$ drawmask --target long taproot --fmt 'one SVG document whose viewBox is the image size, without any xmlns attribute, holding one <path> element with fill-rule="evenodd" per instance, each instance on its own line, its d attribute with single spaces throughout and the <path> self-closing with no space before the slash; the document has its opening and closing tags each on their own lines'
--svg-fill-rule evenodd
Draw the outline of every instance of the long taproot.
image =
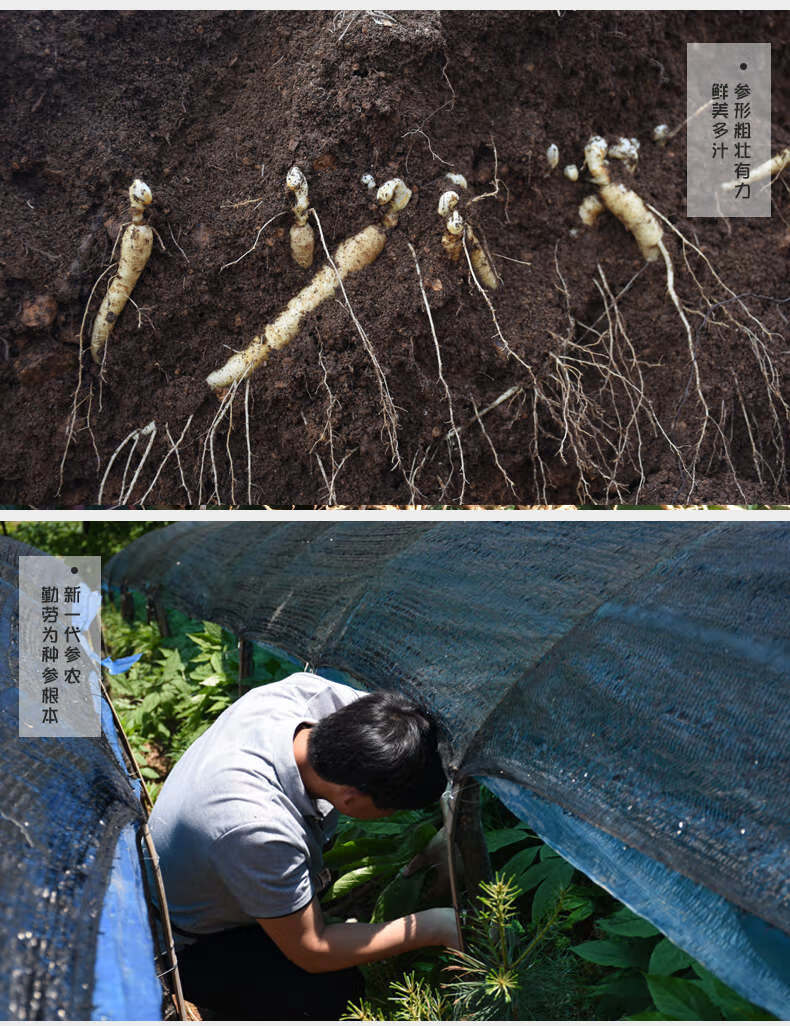
<svg viewBox="0 0 790 1026">
<path fill-rule="evenodd" d="M 339 245 L 334 257 L 335 270 L 327 263 L 318 271 L 309 284 L 293 297 L 273 322 L 265 327 L 263 334 L 255 337 L 246 349 L 233 355 L 224 366 L 208 376 L 207 383 L 214 391 L 226 388 L 247 377 L 259 366 L 266 363 L 271 353 L 284 348 L 296 337 L 304 317 L 333 295 L 339 283 L 349 275 L 363 269 L 374 261 L 382 251 L 387 237 L 383 229 L 371 224 Z"/>
</svg>

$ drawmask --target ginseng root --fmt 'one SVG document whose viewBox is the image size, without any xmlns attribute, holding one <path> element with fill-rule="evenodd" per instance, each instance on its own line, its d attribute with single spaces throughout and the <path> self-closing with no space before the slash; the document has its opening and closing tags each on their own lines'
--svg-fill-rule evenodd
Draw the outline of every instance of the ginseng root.
<svg viewBox="0 0 790 1026">
<path fill-rule="evenodd" d="M 615 215 L 633 235 L 646 261 L 656 261 L 661 254 L 660 244 L 663 232 L 657 220 L 637 193 L 620 183 L 612 182 L 610 172 L 606 163 L 607 143 L 603 138 L 596 136 L 590 139 L 585 148 L 586 165 L 593 181 L 598 186 L 600 199 L 608 210 Z"/>
<path fill-rule="evenodd" d="M 132 223 L 126 228 L 121 241 L 120 257 L 117 272 L 111 281 L 94 323 L 91 340 L 91 353 L 94 361 L 100 364 L 106 344 L 115 324 L 151 255 L 153 244 L 153 228 L 143 223 L 143 211 L 152 201 L 151 191 L 145 183 L 138 179 L 132 183 L 129 192 Z"/>
<path fill-rule="evenodd" d="M 294 193 L 295 203 L 292 209 L 295 221 L 290 230 L 290 245 L 292 257 L 297 264 L 304 269 L 309 269 L 313 263 L 315 239 L 312 227 L 307 221 L 309 208 L 308 187 L 306 179 L 298 166 L 293 166 L 289 171 L 286 178 L 286 188 Z"/>
<path fill-rule="evenodd" d="M 464 219 L 458 210 L 459 196 L 457 192 L 451 190 L 441 194 L 437 210 L 446 227 L 442 239 L 442 245 L 447 255 L 452 261 L 457 262 L 464 247 L 464 239 L 468 242 L 472 267 L 483 285 L 490 289 L 497 289 L 498 282 L 484 249 L 471 227 Z"/>
<path fill-rule="evenodd" d="M 267 325 L 262 336 L 256 336 L 246 349 L 233 355 L 224 366 L 207 377 L 207 384 L 216 392 L 248 377 L 259 365 L 266 363 L 271 353 L 283 348 L 291 342 L 297 334 L 303 318 L 334 293 L 340 282 L 350 274 L 363 269 L 374 261 L 382 251 L 387 237 L 384 229 L 371 225 L 345 241 L 339 246 L 334 257 L 335 270 L 328 263 L 316 274 L 310 283 L 291 299 L 286 307 L 271 324 Z"/>
<path fill-rule="evenodd" d="M 790 147 L 787 147 L 771 158 L 752 170 L 748 182 L 753 183 L 777 175 L 790 163 Z M 734 191 L 739 185 L 743 184 L 743 180 L 734 180 L 723 183 L 720 188 L 724 191 Z"/>
</svg>

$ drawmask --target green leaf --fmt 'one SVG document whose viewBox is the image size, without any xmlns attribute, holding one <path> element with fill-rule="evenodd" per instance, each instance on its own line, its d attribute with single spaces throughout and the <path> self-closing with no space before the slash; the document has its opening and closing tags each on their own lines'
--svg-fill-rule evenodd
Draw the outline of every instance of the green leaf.
<svg viewBox="0 0 790 1026">
<path fill-rule="evenodd" d="M 216 643 L 221 643 L 223 639 L 223 629 L 221 625 L 215 624 L 207 621 L 203 621 L 203 630 L 208 639 Z"/>
<path fill-rule="evenodd" d="M 161 696 L 158 691 L 147 693 L 144 697 L 141 704 L 140 709 L 142 713 L 147 713 L 152 711 L 160 705 Z"/>
<path fill-rule="evenodd" d="M 537 889 L 532 903 L 532 921 L 537 924 L 552 908 L 555 904 L 561 891 L 569 885 L 574 872 L 574 867 L 560 858 L 543 862 L 540 867 L 548 870 L 547 875 Z"/>
<path fill-rule="evenodd" d="M 178 650 L 172 649 L 162 649 L 162 658 L 156 660 L 156 665 L 159 667 L 161 675 L 165 678 L 181 676 L 185 667 L 181 654 Z"/>
<path fill-rule="evenodd" d="M 556 876 L 561 867 L 570 865 L 559 859 L 551 859 L 537 863 L 525 871 L 519 881 L 517 881 L 522 890 L 527 891 L 539 885 L 545 880 Z"/>
<path fill-rule="evenodd" d="M 437 830 L 431 821 L 421 824 L 412 830 L 406 831 L 398 846 L 399 854 L 403 854 L 404 858 L 409 858 L 422 851 L 437 836 Z M 446 844 L 443 844 L 442 858 L 446 849 Z"/>
<path fill-rule="evenodd" d="M 378 898 L 371 917 L 371 923 L 377 923 L 386 922 L 415 911 L 425 876 L 427 871 L 419 871 L 407 877 L 400 872 L 395 877 L 382 891 Z"/>
<path fill-rule="evenodd" d="M 341 876 L 324 895 L 324 901 L 330 901 L 342 897 L 361 884 L 375 877 L 378 871 L 377 867 L 368 865 L 358 868 Z"/>
<path fill-rule="evenodd" d="M 645 919 L 637 915 L 624 906 L 606 919 L 598 920 L 596 925 L 607 933 L 620 936 L 645 937 L 660 935 L 661 931 Z"/>
<path fill-rule="evenodd" d="M 625 1017 L 627 1021 L 663 1021 L 665 1018 L 663 1014 L 653 1009 L 648 1009 L 640 1013 Z"/>
<path fill-rule="evenodd" d="M 601 983 L 589 986 L 588 993 L 592 996 L 600 999 L 596 1012 L 596 1018 L 616 1019 L 639 1013 L 651 1004 L 649 992 L 642 972 L 630 968 L 609 970 Z"/>
<path fill-rule="evenodd" d="M 648 961 L 648 951 L 643 943 L 638 939 L 603 939 L 584 942 L 571 948 L 574 952 L 587 961 L 600 965 L 626 968 L 630 967 L 646 969 Z"/>
<path fill-rule="evenodd" d="M 328 867 L 338 869 L 343 866 L 355 863 L 366 856 L 385 853 L 393 853 L 393 843 L 389 838 L 371 837 L 364 837 L 359 839 L 341 843 L 337 843 L 328 851 L 324 855 L 323 861 Z"/>
<path fill-rule="evenodd" d="M 633 989 L 640 992 L 644 1003 L 649 997 L 643 973 L 636 971 L 631 967 L 614 970 L 605 976 L 601 982 L 589 985 L 588 992 L 595 997 L 620 993 L 627 989 Z"/>
<path fill-rule="evenodd" d="M 157 780 L 160 778 L 161 774 L 150 766 L 140 766 L 140 772 L 141 776 L 146 779 Z"/>
<path fill-rule="evenodd" d="M 720 1013 L 697 982 L 670 976 L 659 976 L 647 974 L 646 979 L 655 1007 L 665 1018 L 682 1020 L 721 1019 Z"/>
<path fill-rule="evenodd" d="M 538 854 L 538 846 L 523 850 L 515 855 L 501 868 L 501 877 L 514 877 L 516 885 L 521 891 L 526 891 L 538 885 L 545 878 L 546 867 L 542 865 L 536 866 L 530 869 Z M 528 873 L 534 874 L 528 878 Z M 540 871 L 535 874 L 535 870 Z"/>
<path fill-rule="evenodd" d="M 488 831 L 485 835 L 487 845 L 489 853 L 494 853 L 514 843 L 522 843 L 532 835 L 526 826 L 522 827 L 505 828 Z"/>
<path fill-rule="evenodd" d="M 562 924 L 564 929 L 593 915 L 595 909 L 594 902 L 589 898 L 581 894 L 575 892 L 574 888 L 566 895 L 563 901 L 563 913 Z"/>
<path fill-rule="evenodd" d="M 405 827 L 403 822 L 383 819 L 376 821 L 365 821 L 365 829 L 369 831 L 371 836 L 386 837 L 401 837 Z"/>
<path fill-rule="evenodd" d="M 201 650 L 205 650 L 207 648 L 212 646 L 208 643 L 204 637 L 198 634 L 187 634 L 187 637 L 197 645 Z"/>
<path fill-rule="evenodd" d="M 742 997 L 734 990 L 703 967 L 695 962 L 692 967 L 700 978 L 700 985 L 712 1002 L 717 1006 L 727 1019 L 734 1020 L 775 1020 L 774 1016 Z"/>
<path fill-rule="evenodd" d="M 651 974 L 659 976 L 669 976 L 692 965 L 693 959 L 666 938 L 662 938 L 652 952 L 648 968 Z"/>
</svg>

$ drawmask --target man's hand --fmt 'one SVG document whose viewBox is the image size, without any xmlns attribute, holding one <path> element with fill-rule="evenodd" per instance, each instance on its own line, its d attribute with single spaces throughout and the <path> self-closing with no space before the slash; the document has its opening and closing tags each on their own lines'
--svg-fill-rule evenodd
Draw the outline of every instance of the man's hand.
<svg viewBox="0 0 790 1026">
<path fill-rule="evenodd" d="M 453 908 L 432 908 L 416 914 L 430 918 L 435 921 L 426 928 L 435 930 L 436 941 L 434 942 L 435 946 L 442 946 L 456 949 L 460 948 L 460 943 L 455 912 Z"/>
<path fill-rule="evenodd" d="M 345 923 L 325 925 L 318 898 L 314 898 L 306 907 L 289 915 L 271 919 L 259 919 L 258 922 L 289 960 L 308 972 L 328 972 L 383 959 L 422 947 L 433 946 L 459 947 L 459 941 L 454 910 L 450 908 L 434 908 L 411 914 L 391 922 L 379 924 Z"/>
</svg>

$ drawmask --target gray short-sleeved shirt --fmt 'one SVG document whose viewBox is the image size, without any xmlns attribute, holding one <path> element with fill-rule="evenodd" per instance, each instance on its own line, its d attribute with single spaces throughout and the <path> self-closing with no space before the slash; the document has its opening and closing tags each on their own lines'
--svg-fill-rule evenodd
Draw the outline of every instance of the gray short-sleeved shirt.
<svg viewBox="0 0 790 1026">
<path fill-rule="evenodd" d="M 335 828 L 338 815 L 328 801 L 312 799 L 305 789 L 293 755 L 293 735 L 300 723 L 313 723 L 361 697 L 364 693 L 309 673 L 297 673 L 280 682 L 255 688 L 232 705 L 183 755 L 164 783 L 149 822 L 160 861 L 171 918 L 175 926 L 194 933 L 209 933 L 295 912 L 309 902 L 315 893 L 322 864 L 322 847 Z"/>
</svg>

